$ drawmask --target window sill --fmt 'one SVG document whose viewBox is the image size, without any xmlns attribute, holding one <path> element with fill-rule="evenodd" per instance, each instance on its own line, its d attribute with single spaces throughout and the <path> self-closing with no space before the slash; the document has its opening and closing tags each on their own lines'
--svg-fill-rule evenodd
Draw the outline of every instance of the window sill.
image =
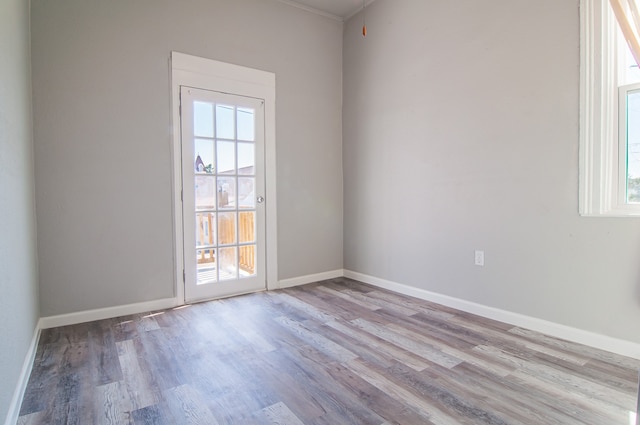
<svg viewBox="0 0 640 425">
<path fill-rule="evenodd" d="M 640 205 L 624 205 L 613 208 L 606 211 L 598 212 L 580 212 L 580 216 L 585 217 L 593 217 L 616 218 L 640 218 Z"/>
</svg>

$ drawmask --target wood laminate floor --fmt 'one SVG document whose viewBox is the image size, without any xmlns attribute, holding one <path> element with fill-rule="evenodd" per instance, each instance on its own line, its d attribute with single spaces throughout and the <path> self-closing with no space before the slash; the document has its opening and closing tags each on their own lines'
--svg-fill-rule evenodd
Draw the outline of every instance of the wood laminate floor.
<svg viewBox="0 0 640 425">
<path fill-rule="evenodd" d="M 34 366 L 22 405 L 19 424 L 331 424 L 561 424 L 628 425 L 630 412 L 636 409 L 638 361 L 368 286 L 348 279 L 337 279 L 290 289 L 249 295 L 188 306 L 146 315 L 138 315 L 46 330 L 41 335 Z"/>
</svg>

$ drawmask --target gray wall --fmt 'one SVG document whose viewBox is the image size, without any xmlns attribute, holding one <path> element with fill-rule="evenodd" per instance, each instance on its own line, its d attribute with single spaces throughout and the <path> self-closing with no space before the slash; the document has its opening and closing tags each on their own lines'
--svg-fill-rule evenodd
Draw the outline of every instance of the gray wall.
<svg viewBox="0 0 640 425">
<path fill-rule="evenodd" d="M 276 73 L 277 83 L 277 170 L 279 279 L 284 279 L 342 268 L 342 111 L 342 24 L 271 0 L 58 0 L 32 0 L 32 42 L 36 184 L 41 303 L 44 316 L 164 298 L 173 296 L 173 272 L 171 196 L 169 52 L 173 50 Z"/>
<path fill-rule="evenodd" d="M 344 184 L 345 268 L 351 270 L 442 294 L 634 342 L 640 342 L 640 219 L 583 218 L 578 215 L 579 75 L 579 0 L 459 0 L 378 0 L 367 8 L 368 37 L 360 36 L 361 18 L 356 16 L 344 28 Z M 474 249 L 485 250 L 486 267 L 474 267 Z"/>
<path fill-rule="evenodd" d="M 4 422 L 13 393 L 39 317 L 38 310 L 35 211 L 34 202 L 33 154 L 31 123 L 31 92 L 29 46 L 29 3 L 23 0 L 3 0 L 0 4 L 0 325 L 0 423 Z"/>
</svg>

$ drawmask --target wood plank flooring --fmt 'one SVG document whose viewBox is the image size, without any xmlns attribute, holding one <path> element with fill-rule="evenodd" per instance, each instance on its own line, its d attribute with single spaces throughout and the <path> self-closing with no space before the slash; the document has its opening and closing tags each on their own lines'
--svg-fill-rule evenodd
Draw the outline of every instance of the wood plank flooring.
<svg viewBox="0 0 640 425">
<path fill-rule="evenodd" d="M 639 361 L 554 338 L 341 278 L 274 292 L 254 294 L 146 314 L 43 330 L 32 372 L 20 412 L 19 424 L 276 424 L 291 425 L 314 424 L 408 424 L 630 424 L 630 413 L 636 411 Z"/>
</svg>

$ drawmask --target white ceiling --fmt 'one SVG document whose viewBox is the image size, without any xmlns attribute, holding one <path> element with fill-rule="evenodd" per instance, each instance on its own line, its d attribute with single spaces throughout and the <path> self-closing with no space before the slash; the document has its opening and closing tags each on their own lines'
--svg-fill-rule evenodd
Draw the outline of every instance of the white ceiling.
<svg viewBox="0 0 640 425">
<path fill-rule="evenodd" d="M 363 0 L 279 0 L 286 3 L 314 12 L 336 18 L 340 20 L 346 20 L 354 15 L 362 9 L 363 5 Z M 366 6 L 375 0 L 366 0 Z"/>
</svg>

